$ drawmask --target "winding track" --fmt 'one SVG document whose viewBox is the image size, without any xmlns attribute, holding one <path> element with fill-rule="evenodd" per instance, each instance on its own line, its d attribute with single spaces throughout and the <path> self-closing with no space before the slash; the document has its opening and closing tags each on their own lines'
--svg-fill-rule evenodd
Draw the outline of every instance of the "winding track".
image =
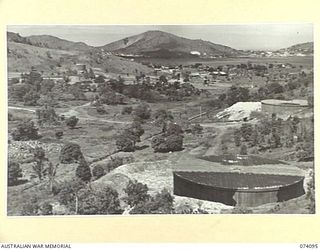
<svg viewBox="0 0 320 250">
<path fill-rule="evenodd" d="M 89 115 L 79 111 L 78 109 L 82 107 L 89 106 L 90 104 L 91 103 L 86 103 L 86 104 L 74 107 L 72 107 L 69 111 L 61 113 L 59 114 L 61 115 L 70 116 L 75 115 L 81 120 L 88 120 L 104 122 L 108 123 L 121 124 L 130 124 L 130 122 L 125 121 L 121 121 L 106 119 L 101 118 L 97 117 L 93 117 Z M 25 108 L 24 107 L 8 106 L 8 109 L 19 110 L 35 113 L 36 111 L 35 109 Z"/>
</svg>

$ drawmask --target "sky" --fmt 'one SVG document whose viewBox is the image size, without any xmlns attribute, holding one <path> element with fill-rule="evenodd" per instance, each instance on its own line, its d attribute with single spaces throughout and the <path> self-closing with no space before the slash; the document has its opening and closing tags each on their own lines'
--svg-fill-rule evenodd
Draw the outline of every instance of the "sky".
<svg viewBox="0 0 320 250">
<path fill-rule="evenodd" d="M 234 25 L 230 24 L 226 25 L 49 25 L 12 25 L 7 27 L 7 30 L 18 33 L 23 36 L 36 35 L 51 35 L 64 39 L 77 42 L 84 42 L 89 45 L 96 46 L 101 46 L 130 36 L 139 34 L 149 30 L 158 30 L 167 32 L 190 39 L 200 39 L 210 41 L 214 43 L 225 45 L 236 49 L 267 50 L 274 50 L 288 47 L 295 44 L 313 41 L 313 25 L 305 23 L 301 24 L 284 24 L 240 24 Z"/>
</svg>

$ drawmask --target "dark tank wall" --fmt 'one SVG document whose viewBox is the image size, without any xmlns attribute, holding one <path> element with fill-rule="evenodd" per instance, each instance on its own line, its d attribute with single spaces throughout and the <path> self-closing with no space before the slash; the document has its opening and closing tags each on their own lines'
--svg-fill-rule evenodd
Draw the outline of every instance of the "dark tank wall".
<svg viewBox="0 0 320 250">
<path fill-rule="evenodd" d="M 236 190 L 230 189 L 219 189 L 212 186 L 200 184 L 183 178 L 177 174 L 175 172 L 174 174 L 174 193 L 175 195 L 184 196 L 205 200 L 219 202 L 229 205 L 234 206 L 236 205 L 236 201 L 233 198 L 234 195 Z"/>
<path fill-rule="evenodd" d="M 242 206 L 251 207 L 258 206 L 263 204 L 283 201 L 298 197 L 304 194 L 303 181 L 303 177 L 299 182 L 279 188 L 271 189 L 266 188 L 262 189 L 251 190 L 239 189 L 241 190 L 224 188 L 215 187 L 214 184 L 210 185 L 206 185 L 194 182 L 182 177 L 178 173 L 174 173 L 174 194 L 176 195 L 217 202 L 232 206 Z"/>
</svg>

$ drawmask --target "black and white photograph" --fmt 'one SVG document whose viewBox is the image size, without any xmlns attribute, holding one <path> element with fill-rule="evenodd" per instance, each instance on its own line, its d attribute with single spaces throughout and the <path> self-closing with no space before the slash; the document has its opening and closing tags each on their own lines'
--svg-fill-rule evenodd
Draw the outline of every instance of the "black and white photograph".
<svg viewBox="0 0 320 250">
<path fill-rule="evenodd" d="M 8 105 L 7 200 L 7 216 L 79 216 L 98 215 L 103 216 L 219 214 L 315 214 L 314 155 L 314 63 L 313 23 L 214 24 L 207 25 L 7 25 L 7 91 Z"/>
</svg>

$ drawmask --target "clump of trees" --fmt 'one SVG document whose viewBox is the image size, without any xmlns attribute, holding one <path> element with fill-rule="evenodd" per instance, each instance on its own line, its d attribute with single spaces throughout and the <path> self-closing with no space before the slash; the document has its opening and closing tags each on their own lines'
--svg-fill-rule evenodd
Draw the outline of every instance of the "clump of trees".
<svg viewBox="0 0 320 250">
<path fill-rule="evenodd" d="M 53 107 L 52 107 L 45 106 L 40 109 L 37 109 L 36 112 L 37 117 L 39 126 L 50 125 L 55 125 L 59 124 L 59 118 L 55 111 Z"/>
<path fill-rule="evenodd" d="M 18 183 L 19 178 L 23 177 L 22 176 L 22 170 L 19 163 L 13 161 L 9 161 L 8 164 L 8 185 L 11 186 L 12 186 Z"/>
<path fill-rule="evenodd" d="M 75 162 L 79 162 L 84 158 L 79 145 L 75 143 L 66 143 L 61 149 L 59 159 L 61 163 L 63 163 L 67 164 Z"/>
<path fill-rule="evenodd" d="M 119 151 L 130 152 L 135 150 L 136 143 L 140 141 L 140 137 L 144 134 L 144 130 L 142 127 L 141 123 L 138 121 L 133 121 L 130 126 L 126 127 L 119 135 L 116 140 L 116 145 Z"/>
<path fill-rule="evenodd" d="M 297 117 L 290 117 L 285 120 L 282 119 L 273 114 L 271 118 L 267 117 L 263 119 L 255 125 L 249 123 L 245 123 L 238 129 L 234 130 L 234 142 L 237 147 L 241 146 L 243 148 L 245 146 L 250 148 L 254 147 L 260 151 L 276 149 L 277 148 L 294 148 L 294 158 L 297 160 L 306 161 L 310 160 L 314 157 L 313 148 L 314 135 L 313 128 L 313 120 L 306 118 L 302 120 Z"/>
<path fill-rule="evenodd" d="M 76 177 L 85 182 L 89 182 L 90 181 L 92 176 L 90 168 L 84 158 L 82 158 L 79 163 L 78 167 L 76 169 Z"/>
<path fill-rule="evenodd" d="M 90 215 L 103 214 L 121 214 L 122 212 L 120 205 L 119 196 L 117 191 L 107 186 L 105 187 L 91 188 L 79 179 L 74 179 L 74 180 L 63 183 L 58 197 L 61 204 L 65 205 L 72 214 Z"/>
<path fill-rule="evenodd" d="M 127 195 L 125 198 L 126 203 L 131 207 L 130 214 L 170 214 L 174 212 L 173 205 L 174 198 L 166 189 L 160 190 L 162 191 L 158 193 L 153 197 L 148 194 L 148 186 L 139 182 L 130 180 L 125 189 L 124 190 Z"/>
<path fill-rule="evenodd" d="M 34 140 L 39 139 L 38 128 L 36 128 L 33 121 L 27 120 L 29 121 L 22 121 L 22 122 L 18 124 L 17 128 L 13 130 L 11 134 L 13 139 L 13 140 L 20 141 Z"/>
<path fill-rule="evenodd" d="M 163 152 L 178 151 L 182 150 L 183 146 L 183 132 L 182 128 L 178 125 L 174 123 L 169 123 L 169 124 L 163 133 L 154 137 L 153 138 L 151 144 L 151 145 L 155 152 Z"/>
</svg>

